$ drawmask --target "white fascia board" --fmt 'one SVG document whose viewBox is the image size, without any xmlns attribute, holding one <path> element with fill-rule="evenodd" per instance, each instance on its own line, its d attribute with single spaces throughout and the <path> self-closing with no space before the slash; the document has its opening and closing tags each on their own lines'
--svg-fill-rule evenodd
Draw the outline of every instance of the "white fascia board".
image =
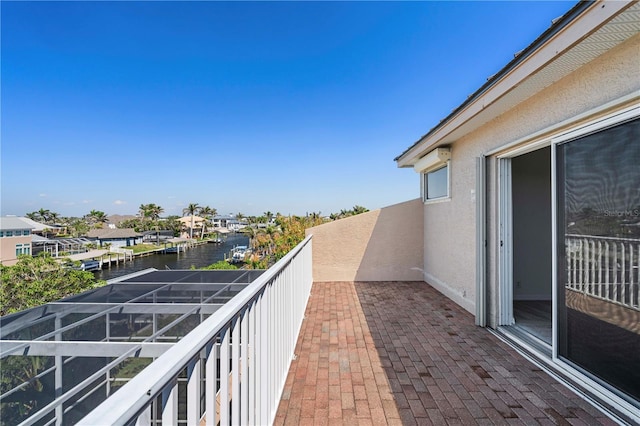
<svg viewBox="0 0 640 426">
<path fill-rule="evenodd" d="M 629 6 L 631 2 L 610 0 L 596 2 L 587 10 L 559 31 L 534 52 L 517 65 L 492 86 L 443 124 L 424 137 L 397 160 L 398 167 L 408 167 L 413 166 L 423 153 L 440 144 L 454 142 L 446 140 L 447 136 L 462 126 L 479 113 L 489 107 L 504 95 L 551 62 L 605 24 Z M 474 130 L 468 128 L 468 132 Z"/>
</svg>

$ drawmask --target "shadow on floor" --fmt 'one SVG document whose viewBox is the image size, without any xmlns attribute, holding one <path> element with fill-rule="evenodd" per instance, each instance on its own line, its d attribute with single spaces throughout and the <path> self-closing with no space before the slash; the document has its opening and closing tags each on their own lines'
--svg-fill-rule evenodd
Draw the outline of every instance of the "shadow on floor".
<svg viewBox="0 0 640 426">
<path fill-rule="evenodd" d="M 475 326 L 473 316 L 424 282 L 355 282 L 355 288 L 377 352 L 398 408 L 403 424 L 500 424 L 512 422 L 568 424 L 572 421 L 590 424 L 615 424 L 592 406 L 518 354 L 485 329 Z"/>
</svg>

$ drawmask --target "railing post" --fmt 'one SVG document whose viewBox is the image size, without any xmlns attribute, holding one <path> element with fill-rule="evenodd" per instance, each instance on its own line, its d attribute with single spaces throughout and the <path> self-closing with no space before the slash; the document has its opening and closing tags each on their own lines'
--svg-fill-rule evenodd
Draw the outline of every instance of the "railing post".
<svg viewBox="0 0 640 426">
<path fill-rule="evenodd" d="M 621 292 L 619 301 L 623 304 L 627 304 L 627 300 L 626 298 L 627 292 L 626 285 L 627 287 L 626 271 L 627 273 L 626 263 L 627 265 L 626 258 L 626 247 L 625 243 L 621 243 L 621 270 L 622 268 L 621 277 Z"/>
<path fill-rule="evenodd" d="M 240 410 L 240 387 L 241 387 L 239 374 L 240 366 L 240 342 L 241 338 L 240 333 L 240 320 L 238 316 L 232 321 L 231 344 L 231 389 L 232 393 L 231 402 L 231 420 L 232 424 L 237 425 L 239 424 Z"/>
<path fill-rule="evenodd" d="M 217 424 L 216 401 L 217 390 L 218 370 L 217 364 L 218 356 L 218 345 L 216 342 L 217 338 L 214 337 L 205 362 L 205 408 L 206 426 L 214 426 Z"/>
<path fill-rule="evenodd" d="M 605 293 L 604 297 L 607 301 L 611 297 L 610 278 L 610 250 L 609 243 L 605 241 L 605 250 L 606 258 L 605 265 L 606 263 L 605 287 Z"/>
<path fill-rule="evenodd" d="M 240 374 L 241 378 L 241 389 L 240 424 L 244 425 L 248 425 L 248 416 L 249 388 L 250 380 L 248 372 L 249 370 L 248 364 L 249 364 L 248 356 L 249 342 L 249 329 L 248 325 L 249 321 L 249 307 L 241 314 L 241 349 L 240 357 L 241 359 L 241 370 Z"/>
<path fill-rule="evenodd" d="M 188 367 L 187 372 L 188 381 L 187 382 L 187 424 L 196 426 L 200 423 L 201 403 L 201 361 L 199 356 L 196 360 L 192 361 Z"/>
<path fill-rule="evenodd" d="M 165 388 L 162 393 L 162 425 L 177 425 L 178 419 L 178 387 L 176 382 L 174 381 Z"/>
<path fill-rule="evenodd" d="M 152 422 L 152 406 L 150 405 L 140 414 L 136 420 L 135 426 L 151 426 Z"/>
<path fill-rule="evenodd" d="M 613 291 L 612 300 L 617 301 L 618 301 L 618 282 L 619 284 L 618 277 L 618 245 L 619 244 L 615 243 L 613 245 L 614 249 L 613 266 Z"/>
<path fill-rule="evenodd" d="M 257 359 L 256 349 L 258 344 L 257 340 L 257 332 L 256 315 L 259 310 L 258 298 L 249 305 L 249 321 L 248 325 L 249 333 L 248 362 L 249 373 L 249 386 L 247 386 L 248 398 L 248 420 L 247 424 L 256 424 L 256 410 L 257 400 L 256 396 L 258 379 L 256 358 Z"/>
<path fill-rule="evenodd" d="M 603 283 L 602 285 L 603 279 L 602 256 L 602 242 L 598 240 L 597 244 L 598 250 L 597 248 L 598 253 L 597 255 L 598 275 L 597 286 L 598 290 L 597 295 L 602 298 L 603 292 Z"/>
<path fill-rule="evenodd" d="M 631 272 L 631 280 L 630 302 L 631 306 L 636 308 L 640 307 L 640 300 L 638 300 L 638 293 L 640 285 L 640 243 L 636 247 L 636 264 L 633 263 L 633 244 L 629 244 L 630 251 L 629 256 L 631 259 L 631 265 L 629 265 Z M 635 284 L 634 284 L 633 280 L 634 270 L 636 275 Z"/>
<path fill-rule="evenodd" d="M 229 356 L 229 344 L 230 334 L 229 325 L 226 325 L 221 334 L 220 359 L 220 389 L 219 393 L 220 407 L 220 425 L 228 425 L 230 420 L 229 415 Z"/>
<path fill-rule="evenodd" d="M 268 411 L 269 389 L 268 384 L 269 376 L 268 371 L 269 351 L 269 347 L 268 343 L 271 336 L 269 336 L 269 326 L 268 321 L 270 285 L 267 285 L 264 292 L 261 297 L 260 328 L 259 338 L 261 342 L 260 345 L 258 373 L 260 375 L 259 386 L 259 397 L 260 401 L 257 424 L 266 424 L 268 420 L 267 409 Z"/>
</svg>

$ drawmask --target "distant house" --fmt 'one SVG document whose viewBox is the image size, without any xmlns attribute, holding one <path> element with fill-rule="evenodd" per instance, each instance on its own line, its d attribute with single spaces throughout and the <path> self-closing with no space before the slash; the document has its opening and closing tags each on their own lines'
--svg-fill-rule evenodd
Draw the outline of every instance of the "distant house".
<svg viewBox="0 0 640 426">
<path fill-rule="evenodd" d="M 198 216 L 185 216 L 178 219 L 178 221 L 182 224 L 183 230 L 180 237 L 187 238 L 192 236 L 195 238 L 200 237 L 202 233 L 203 226 L 206 226 L 206 219 Z M 192 232 L 190 231 L 193 223 Z"/>
<path fill-rule="evenodd" d="M 145 231 L 141 234 L 143 234 L 143 241 L 152 243 L 159 242 L 164 242 L 174 237 L 174 230 L 151 230 L 149 231 Z"/>
<path fill-rule="evenodd" d="M 45 236 L 46 235 L 56 235 L 60 234 L 65 233 L 67 227 L 54 225 L 49 225 L 38 222 L 26 217 L 19 217 L 23 222 L 32 227 L 32 233 Z"/>
<path fill-rule="evenodd" d="M 127 247 L 142 243 L 143 234 L 137 232 L 131 228 L 125 228 L 123 229 L 95 229 L 88 232 L 87 238 L 95 240 L 99 246 L 101 246 L 106 243 L 110 244 L 114 247 Z"/>
<path fill-rule="evenodd" d="M 234 232 L 239 230 L 247 226 L 249 224 L 245 220 L 239 219 L 232 215 L 216 215 L 212 220 L 213 227 L 217 230 L 218 229 L 226 229 Z"/>
<path fill-rule="evenodd" d="M 227 222 L 235 220 L 235 217 L 230 215 L 217 215 L 212 218 L 212 223 L 215 229 L 216 228 L 227 228 Z"/>
<path fill-rule="evenodd" d="M 11 216 L 0 217 L 0 263 L 7 266 L 14 265 L 17 261 L 18 256 L 25 254 L 30 255 L 31 251 L 32 233 L 34 226 L 26 222 L 23 218 Z"/>
<path fill-rule="evenodd" d="M 239 231 L 249 225 L 248 224 L 248 223 L 243 221 L 237 220 L 229 220 L 231 221 L 227 221 L 227 230 L 235 232 Z"/>
</svg>

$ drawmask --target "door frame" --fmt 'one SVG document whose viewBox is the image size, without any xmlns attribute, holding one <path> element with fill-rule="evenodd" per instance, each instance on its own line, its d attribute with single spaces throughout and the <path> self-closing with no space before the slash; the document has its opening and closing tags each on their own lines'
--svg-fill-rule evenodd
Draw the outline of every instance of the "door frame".
<svg viewBox="0 0 640 426">
<path fill-rule="evenodd" d="M 509 326 L 515 324 L 513 309 L 513 215 L 512 159 L 516 157 L 548 147 L 552 145 L 550 139 L 544 139 L 507 151 L 496 156 L 498 173 L 497 172 L 498 196 L 498 280 L 498 326 Z M 554 171 L 553 163 L 555 158 L 552 154 L 551 163 L 552 173 L 551 177 L 552 195 L 551 205 L 547 207 L 552 209 L 552 228 L 548 231 L 552 233 L 552 249 L 555 254 L 555 243 L 553 239 L 555 224 L 553 213 L 555 208 L 554 193 Z M 553 338 L 553 326 L 554 320 L 552 320 L 552 340 Z M 552 282 L 552 292 L 556 291 Z M 552 269 L 549 273 L 554 273 L 552 261 Z"/>
</svg>

